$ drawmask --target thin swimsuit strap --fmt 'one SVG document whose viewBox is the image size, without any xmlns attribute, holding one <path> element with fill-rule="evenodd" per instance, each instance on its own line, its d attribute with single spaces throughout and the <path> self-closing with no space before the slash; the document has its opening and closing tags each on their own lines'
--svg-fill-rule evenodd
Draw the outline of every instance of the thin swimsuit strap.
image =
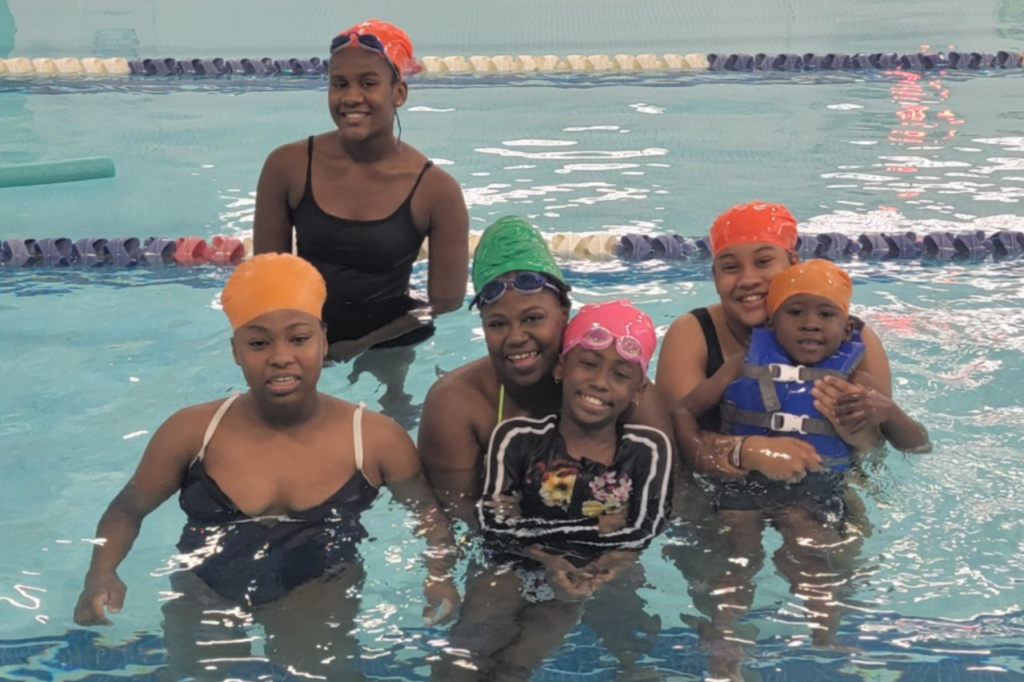
<svg viewBox="0 0 1024 682">
<path fill-rule="evenodd" d="M 498 422 L 501 423 L 503 420 L 504 407 L 505 397 L 505 387 L 501 383 L 499 391 L 498 418 Z"/>
<path fill-rule="evenodd" d="M 204 460 L 207 447 L 227 411 L 233 403 L 242 394 L 236 393 L 225 400 L 218 408 L 210 422 L 204 435 L 202 446 L 192 463 Z M 363 473 L 363 460 L 362 415 L 366 407 L 366 403 L 361 401 L 353 414 L 353 434 L 355 463 L 358 472 Z M 502 399 L 504 394 L 502 386 Z"/>
<path fill-rule="evenodd" d="M 357 470 L 361 473 L 363 472 L 363 450 L 362 427 L 362 415 L 366 406 L 365 402 L 361 400 L 353 416 L 353 432 L 355 455 L 355 462 Z"/>
<path fill-rule="evenodd" d="M 211 420 L 205 433 L 200 451 L 194 459 L 193 463 L 204 460 L 206 449 L 215 432 L 227 411 L 233 403 L 241 394 L 237 393 L 231 396 L 224 401 L 217 410 Z"/>
</svg>

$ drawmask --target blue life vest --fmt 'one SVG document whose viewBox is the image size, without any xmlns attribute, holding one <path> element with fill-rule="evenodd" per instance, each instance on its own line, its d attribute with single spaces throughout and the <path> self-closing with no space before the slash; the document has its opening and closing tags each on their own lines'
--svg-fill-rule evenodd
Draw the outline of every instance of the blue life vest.
<svg viewBox="0 0 1024 682">
<path fill-rule="evenodd" d="M 814 406 L 814 398 L 811 393 L 814 381 L 832 375 L 846 380 L 863 358 L 865 346 L 860 339 L 860 331 L 855 331 L 850 341 L 844 342 L 835 354 L 812 367 L 794 365 L 784 350 L 779 346 L 775 334 L 766 328 L 754 328 L 742 377 L 729 385 L 724 396 L 722 408 L 723 431 L 735 435 L 793 436 L 809 442 L 822 458 L 822 464 L 833 471 L 842 471 L 849 467 L 851 448 L 835 431 L 831 424 Z"/>
</svg>

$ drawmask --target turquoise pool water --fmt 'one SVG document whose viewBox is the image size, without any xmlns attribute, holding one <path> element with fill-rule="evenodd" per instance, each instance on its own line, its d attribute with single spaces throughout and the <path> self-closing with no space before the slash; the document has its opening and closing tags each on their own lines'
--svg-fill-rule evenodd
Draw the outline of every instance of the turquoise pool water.
<svg viewBox="0 0 1024 682">
<path fill-rule="evenodd" d="M 500 79 L 418 79 L 403 115 L 404 136 L 462 182 L 475 230 L 506 213 L 526 214 L 544 231 L 666 232 L 698 236 L 724 207 L 756 197 L 786 202 L 810 232 L 1019 228 L 1024 182 L 1023 94 L 1020 73 L 924 77 L 876 73 L 823 76 L 547 77 Z M 926 458 L 891 455 L 869 462 L 862 492 L 873 526 L 840 638 L 862 650 L 852 656 L 811 651 L 794 597 L 771 567 L 761 572 L 751 621 L 759 627 L 756 669 L 764 679 L 1024 680 L 1023 468 L 1024 272 L 1021 262 L 928 265 L 916 262 L 852 263 L 857 311 L 877 330 L 890 354 L 899 402 L 929 427 L 937 450 Z M 150 434 L 173 410 L 241 387 L 216 299 L 226 271 L 52 271 L 0 269 L 0 515 L 0 679 L 147 679 L 159 662 L 160 600 L 183 515 L 170 503 L 150 517 L 121 574 L 129 586 L 129 604 L 96 644 L 70 621 L 99 514 L 131 472 Z M 0 80 L 1 164 L 109 154 L 119 167 L 115 180 L 0 191 L 0 238 L 242 234 L 251 227 L 252 190 L 267 151 L 330 125 L 320 81 L 23 81 Z M 442 643 L 445 632 L 421 626 L 417 542 L 410 539 L 400 511 L 382 500 L 367 517 L 373 540 L 362 547 L 369 567 L 359 637 L 374 676 L 424 679 L 424 658 Z M 704 263 L 564 262 L 580 303 L 629 296 L 664 328 L 677 314 L 715 299 Z M 661 618 L 661 635 L 647 665 L 662 670 L 666 679 L 699 679 L 705 659 L 686 620 L 697 612 L 675 567 L 660 558 L 668 543 L 687 541 L 684 530 L 661 539 L 645 554 L 647 610 Z M 420 347 L 406 387 L 419 403 L 436 373 L 485 353 L 476 318 L 464 311 L 442 317 L 436 337 Z M 536 679 L 612 679 L 615 665 L 580 627 Z M 367 374 L 351 384 L 347 367 L 335 367 L 324 374 L 323 390 L 374 405 L 380 388 Z M 238 668 L 242 680 L 266 674 L 255 664 Z M 769 554 L 779 539 L 767 533 Z"/>
</svg>

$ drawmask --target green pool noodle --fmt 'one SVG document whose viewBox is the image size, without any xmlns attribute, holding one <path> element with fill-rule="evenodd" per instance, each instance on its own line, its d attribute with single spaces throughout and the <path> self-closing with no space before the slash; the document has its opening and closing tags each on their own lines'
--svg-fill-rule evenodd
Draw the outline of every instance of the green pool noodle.
<svg viewBox="0 0 1024 682">
<path fill-rule="evenodd" d="M 49 184 L 115 177 L 115 168 L 113 160 L 109 157 L 89 157 L 77 159 L 37 163 L 0 166 L 0 188 Z"/>
</svg>

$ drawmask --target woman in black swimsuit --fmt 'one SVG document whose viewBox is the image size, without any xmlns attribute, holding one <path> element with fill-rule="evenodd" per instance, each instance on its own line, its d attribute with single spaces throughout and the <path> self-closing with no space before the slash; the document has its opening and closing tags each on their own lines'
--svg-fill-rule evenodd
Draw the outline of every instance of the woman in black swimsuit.
<svg viewBox="0 0 1024 682">
<path fill-rule="evenodd" d="M 326 291 L 322 279 L 313 266 L 291 254 L 265 254 L 239 266 L 223 290 L 222 301 L 233 328 L 232 350 L 250 388 L 247 393 L 179 410 L 155 432 L 132 479 L 115 498 L 101 519 L 96 535 L 105 541 L 96 547 L 74 617 L 80 625 L 109 624 L 104 611 L 120 612 L 127 588 L 115 572 L 136 539 L 143 519 L 177 491 L 187 520 L 179 545 L 179 568 L 171 575 L 176 598 L 165 605 L 167 644 L 174 673 L 205 674 L 199 659 L 233 659 L 248 655 L 248 641 L 237 630 L 256 620 L 269 634 L 265 649 L 273 660 L 302 672 L 337 679 L 358 679 L 349 659 L 356 653 L 356 643 L 349 635 L 359 602 L 348 595 L 358 590 L 362 575 L 356 543 L 367 535 L 358 519 L 384 485 L 415 514 L 428 546 L 425 614 L 432 623 L 447 618 L 458 604 L 458 595 L 447 573 L 454 562 L 452 537 L 421 472 L 418 454 L 406 431 L 387 418 L 316 390 L 327 342 L 319 319 Z M 198 636 L 197 625 L 212 621 L 221 632 Z M 224 620 L 234 621 L 225 634 Z"/>
<path fill-rule="evenodd" d="M 403 76 L 416 68 L 408 36 L 392 25 L 373 20 L 344 31 L 331 43 L 328 102 L 336 129 L 276 148 L 267 158 L 259 181 L 254 222 L 254 252 L 292 253 L 294 236 L 297 254 L 315 265 L 327 282 L 328 298 L 323 312 L 332 359 L 344 363 L 374 348 L 355 364 L 350 380 L 357 380 L 362 371 L 369 371 L 388 387 L 380 402 L 385 412 L 409 426 L 410 397 L 404 391 L 405 374 L 416 355 L 411 347 L 434 333 L 433 317 L 460 308 L 465 295 L 468 259 L 468 214 L 458 182 L 393 133 L 398 110 L 409 93 Z M 410 276 L 421 246 L 428 237 L 430 247 L 426 298 L 410 292 Z"/>
</svg>

